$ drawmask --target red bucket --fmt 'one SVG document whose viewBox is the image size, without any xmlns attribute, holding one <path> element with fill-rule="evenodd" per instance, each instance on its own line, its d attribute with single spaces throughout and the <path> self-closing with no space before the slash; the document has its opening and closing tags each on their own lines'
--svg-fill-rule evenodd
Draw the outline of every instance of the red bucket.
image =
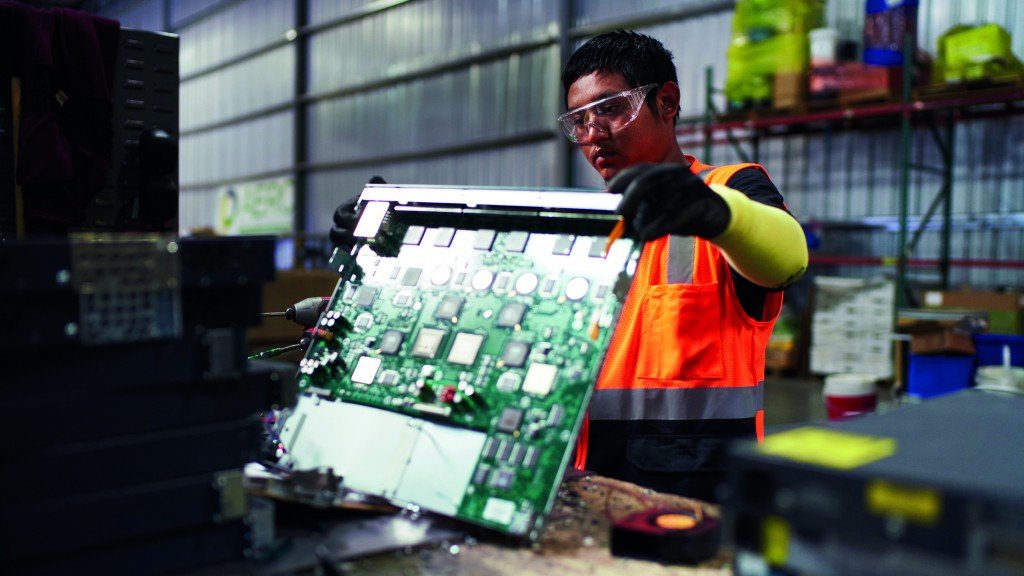
<svg viewBox="0 0 1024 576">
<path fill-rule="evenodd" d="M 876 377 L 869 374 L 843 373 L 826 376 L 823 393 L 828 419 L 832 421 L 842 420 L 874 412 L 877 406 L 877 398 Z"/>
</svg>

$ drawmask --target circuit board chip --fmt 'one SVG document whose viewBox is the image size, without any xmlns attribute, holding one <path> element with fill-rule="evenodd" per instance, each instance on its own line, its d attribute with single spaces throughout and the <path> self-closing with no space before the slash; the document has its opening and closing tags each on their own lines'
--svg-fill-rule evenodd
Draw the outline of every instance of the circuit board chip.
<svg viewBox="0 0 1024 576">
<path fill-rule="evenodd" d="M 368 308 L 372 306 L 376 298 L 379 289 L 376 286 L 362 285 L 357 289 L 353 298 L 355 305 L 362 307 Z"/>
<path fill-rule="evenodd" d="M 508 367 L 521 367 L 525 364 L 529 354 L 530 348 L 529 343 L 515 340 L 508 340 L 504 347 L 500 358 L 503 364 Z"/>
<path fill-rule="evenodd" d="M 392 355 L 397 355 L 404 340 L 404 333 L 397 330 L 388 330 L 381 336 L 379 348 L 381 354 Z"/>
<path fill-rule="evenodd" d="M 377 372 L 381 365 L 382 361 L 378 358 L 363 356 L 359 358 L 350 378 L 353 382 L 365 384 L 372 384 L 376 377 Z"/>
<path fill-rule="evenodd" d="M 442 330 L 430 328 L 421 328 L 413 345 L 412 352 L 412 356 L 427 358 L 435 358 L 438 351 L 442 343 L 446 333 Z"/>
<path fill-rule="evenodd" d="M 469 366 L 474 364 L 478 353 L 484 341 L 484 336 L 477 334 L 465 332 L 458 332 L 455 337 L 446 360 L 451 363 Z"/>
<path fill-rule="evenodd" d="M 409 287 L 417 286 L 423 269 L 415 267 L 408 267 L 402 275 L 401 285 Z"/>
<path fill-rule="evenodd" d="M 496 324 L 498 327 L 509 328 L 513 328 L 521 324 L 523 318 L 527 311 L 526 305 L 520 302 L 506 302 L 498 314 Z"/>
<path fill-rule="evenodd" d="M 434 319 L 451 321 L 458 316 L 464 302 L 463 298 L 453 295 L 449 295 L 442 298 L 437 307 L 434 317 Z"/>
<path fill-rule="evenodd" d="M 506 406 L 502 411 L 496 427 L 497 430 L 502 432 L 511 433 L 519 429 L 523 418 L 523 413 L 521 409 L 511 406 Z"/>
<path fill-rule="evenodd" d="M 527 393 L 533 394 L 539 396 L 547 396 L 551 391 L 554 385 L 558 371 L 557 367 L 553 365 L 534 362 L 528 370 L 523 382 L 522 390 Z"/>
</svg>

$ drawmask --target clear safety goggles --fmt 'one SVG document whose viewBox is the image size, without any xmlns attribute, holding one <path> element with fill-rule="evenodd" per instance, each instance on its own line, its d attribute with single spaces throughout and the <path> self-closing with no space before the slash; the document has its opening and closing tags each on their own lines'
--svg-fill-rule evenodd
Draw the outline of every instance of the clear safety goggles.
<svg viewBox="0 0 1024 576">
<path fill-rule="evenodd" d="M 627 126 L 636 119 L 649 92 L 659 86 L 656 82 L 606 97 L 569 111 L 558 117 L 558 121 L 567 137 L 574 142 L 586 140 L 591 128 L 597 128 L 608 133 L 615 132 Z"/>
</svg>

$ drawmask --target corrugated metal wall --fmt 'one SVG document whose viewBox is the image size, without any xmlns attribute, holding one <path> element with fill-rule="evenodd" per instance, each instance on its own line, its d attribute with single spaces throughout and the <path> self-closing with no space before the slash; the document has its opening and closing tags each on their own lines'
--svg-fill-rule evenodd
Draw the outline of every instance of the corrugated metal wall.
<svg viewBox="0 0 1024 576">
<path fill-rule="evenodd" d="M 333 208 L 376 174 L 396 183 L 601 187 L 600 180 L 560 137 L 553 120 L 563 106 L 558 76 L 567 51 L 595 33 L 624 26 L 657 36 L 675 53 L 683 94 L 682 114 L 692 122 L 704 113 L 705 68 L 712 67 L 716 87 L 724 84 L 733 2 L 725 0 L 651 0 L 640 4 L 605 0 L 146 0 L 103 3 L 103 12 L 128 26 L 171 31 L 181 34 L 181 143 L 182 227 L 211 226 L 216 210 L 216 191 L 225 184 L 295 174 L 302 201 L 301 226 L 313 234 L 326 233 Z M 850 257 L 894 257 L 898 252 L 897 218 L 900 204 L 900 134 L 893 130 L 845 131 L 838 128 L 813 135 L 760 139 L 759 158 L 781 187 L 790 208 L 813 234 L 814 254 Z M 1024 195 L 1019 142 L 1024 116 L 956 124 L 951 255 L 954 260 L 1024 260 Z M 998 23 L 1012 32 L 1014 52 L 1024 56 L 1024 6 L 1003 0 L 921 0 L 918 45 L 933 52 L 938 37 L 954 24 Z M 1024 269 L 975 266 L 954 266 L 951 282 L 979 285 L 1024 285 Z M 827 0 L 826 23 L 855 36 L 863 25 L 863 3 L 859 0 Z M 912 172 L 909 202 L 912 227 L 925 214 L 941 183 L 937 175 Z M 942 160 L 926 126 L 914 128 L 913 162 L 936 165 Z M 819 273 L 862 276 L 893 271 L 891 267 L 852 265 L 851 260 L 815 267 Z M 912 258 L 937 259 L 941 243 L 937 226 L 924 230 Z M 740 159 L 731 146 L 715 144 L 711 160 L 722 164 Z M 925 282 L 937 279 L 933 268 L 914 268 L 910 275 Z M 687 152 L 701 154 L 699 142 L 682 135 Z"/>
</svg>

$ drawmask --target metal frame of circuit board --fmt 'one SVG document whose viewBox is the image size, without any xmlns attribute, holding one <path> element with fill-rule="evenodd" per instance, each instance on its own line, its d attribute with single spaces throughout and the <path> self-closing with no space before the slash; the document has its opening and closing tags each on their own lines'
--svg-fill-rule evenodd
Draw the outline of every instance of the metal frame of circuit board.
<svg viewBox="0 0 1024 576">
<path fill-rule="evenodd" d="M 535 538 L 556 495 L 639 257 L 639 246 L 627 239 L 610 239 L 618 197 L 596 191 L 368 185 L 359 198 L 360 218 L 353 234 L 364 242 L 349 253 L 336 252 L 331 262 L 343 277 L 319 321 L 318 334 L 299 367 L 299 399 L 280 436 L 287 452 L 283 463 L 296 469 L 329 468 L 343 479 L 343 488 L 384 498 L 395 504 L 427 510 L 512 535 Z"/>
</svg>

